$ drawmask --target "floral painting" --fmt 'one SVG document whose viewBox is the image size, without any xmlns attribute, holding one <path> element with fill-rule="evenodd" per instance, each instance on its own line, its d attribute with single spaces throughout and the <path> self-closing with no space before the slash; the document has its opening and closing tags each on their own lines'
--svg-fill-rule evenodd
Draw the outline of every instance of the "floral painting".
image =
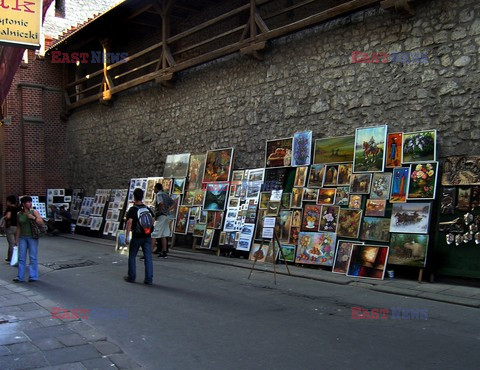
<svg viewBox="0 0 480 370">
<path fill-rule="evenodd" d="M 349 202 L 349 186 L 347 187 L 338 187 L 337 190 L 335 201 L 335 205 L 342 206 L 348 206 Z"/>
<path fill-rule="evenodd" d="M 313 163 L 317 164 L 320 163 L 330 163 L 349 162 L 353 161 L 354 153 L 355 135 L 349 135 L 351 136 L 346 136 L 326 138 L 316 139 L 315 144 L 314 159 Z"/>
<path fill-rule="evenodd" d="M 185 153 L 181 154 L 175 154 L 167 155 L 164 170 L 163 177 L 168 178 L 183 178 L 187 177 L 190 157 L 190 153 Z"/>
<path fill-rule="evenodd" d="M 336 234 L 328 232 L 301 232 L 299 236 L 297 251 L 295 261 L 296 263 L 321 265 L 326 266 L 332 266 L 336 242 Z"/>
<path fill-rule="evenodd" d="M 339 212 L 339 207 L 335 206 L 322 206 L 321 213 L 321 218 L 319 230 L 322 231 L 332 232 L 336 232 Z"/>
<path fill-rule="evenodd" d="M 353 168 L 353 172 L 383 172 L 384 168 L 385 149 L 387 130 L 387 125 L 382 125 L 373 127 L 357 128 L 355 138 L 355 152 Z"/>
<path fill-rule="evenodd" d="M 230 177 L 230 173 L 233 156 L 234 148 L 228 148 L 224 149 L 211 150 L 207 151 L 204 176 L 203 181 L 204 183 L 222 181 L 229 181 Z"/>
<path fill-rule="evenodd" d="M 292 227 L 290 231 L 289 244 L 297 245 L 300 232 L 300 227 Z"/>
<path fill-rule="evenodd" d="M 374 173 L 372 183 L 370 195 L 370 199 L 376 199 L 387 200 L 389 199 L 391 183 L 392 175 L 391 173 Z"/>
<path fill-rule="evenodd" d="M 386 163 L 386 167 L 389 168 L 397 167 L 401 166 L 402 162 L 402 147 L 403 133 L 392 133 L 387 135 L 387 146 Z"/>
<path fill-rule="evenodd" d="M 321 217 L 321 206 L 315 205 L 306 205 L 304 210 L 302 224 L 302 228 L 301 226 L 302 231 L 318 231 Z"/>
<path fill-rule="evenodd" d="M 295 133 L 293 138 L 292 157 L 292 166 L 303 166 L 310 165 L 311 161 L 312 134 L 312 131 L 306 131 L 304 132 L 299 132 Z"/>
<path fill-rule="evenodd" d="M 204 173 L 206 154 L 196 154 L 190 156 L 190 160 L 188 172 L 188 179 L 187 190 L 193 190 L 202 188 L 202 182 Z"/>
<path fill-rule="evenodd" d="M 362 210 L 352 209 L 345 209 L 341 208 L 339 213 L 339 217 L 337 231 L 338 236 L 342 237 L 353 238 L 358 238 L 359 232 L 362 216 Z"/>
<path fill-rule="evenodd" d="M 347 275 L 347 276 L 377 279 L 383 280 L 388 257 L 389 250 L 389 246 L 365 245 L 353 244 L 351 254 Z"/>
<path fill-rule="evenodd" d="M 407 199 L 435 199 L 437 176 L 438 178 L 438 162 L 430 162 L 428 163 L 411 164 L 410 173 L 410 178 Z"/>
<path fill-rule="evenodd" d="M 394 168 L 392 178 L 392 184 L 390 198 L 390 203 L 404 203 L 406 202 L 409 180 L 410 168 L 402 167 Z"/>
<path fill-rule="evenodd" d="M 319 188 L 323 186 L 323 182 L 325 173 L 325 166 L 322 164 L 315 164 L 310 167 L 310 172 L 309 176 L 308 187 L 313 188 Z"/>
<path fill-rule="evenodd" d="M 389 264 L 396 265 L 404 265 L 422 268 L 426 265 L 427 248 L 428 246 L 429 236 L 424 234 L 392 234 L 390 241 L 390 251 L 388 261 Z"/>
<path fill-rule="evenodd" d="M 403 134 L 403 142 L 402 146 L 403 150 L 403 163 L 418 163 L 436 160 L 436 130 L 427 130 L 423 131 L 413 132 Z"/>
<path fill-rule="evenodd" d="M 293 138 L 292 137 L 288 138 L 271 140 L 266 140 L 266 168 L 290 166 L 291 165 L 292 153 Z"/>
</svg>

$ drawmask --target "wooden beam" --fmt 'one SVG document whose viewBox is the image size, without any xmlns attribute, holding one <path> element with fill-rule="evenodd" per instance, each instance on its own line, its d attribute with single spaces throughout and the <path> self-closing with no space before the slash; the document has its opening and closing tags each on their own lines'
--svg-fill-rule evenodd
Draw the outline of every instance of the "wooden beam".
<svg viewBox="0 0 480 370">
<path fill-rule="evenodd" d="M 161 25 L 157 24 L 155 24 L 147 23 L 135 20 L 130 20 L 129 23 L 133 23 L 141 26 L 150 27 L 152 28 L 159 29 L 161 28 Z"/>
<path fill-rule="evenodd" d="M 380 3 L 382 8 L 386 10 L 392 11 L 394 10 L 398 12 L 409 16 L 413 16 L 415 15 L 415 11 L 414 7 L 409 3 L 413 3 L 414 0 L 384 0 Z"/>
<path fill-rule="evenodd" d="M 133 13 L 131 14 L 126 18 L 125 17 L 125 21 L 128 21 L 132 19 L 145 12 L 151 8 L 152 8 L 153 4 L 150 3 L 145 5 Z"/>
</svg>

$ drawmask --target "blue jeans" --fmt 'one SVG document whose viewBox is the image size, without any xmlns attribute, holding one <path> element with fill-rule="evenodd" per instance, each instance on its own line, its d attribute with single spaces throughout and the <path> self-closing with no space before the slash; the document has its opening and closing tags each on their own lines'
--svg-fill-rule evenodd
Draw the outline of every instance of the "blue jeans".
<svg viewBox="0 0 480 370">
<path fill-rule="evenodd" d="M 21 236 L 19 240 L 18 251 L 18 280 L 24 281 L 26 267 L 26 263 L 27 249 L 29 253 L 29 280 L 38 280 L 38 262 L 37 258 L 38 248 L 38 240 L 31 237 Z"/>
<path fill-rule="evenodd" d="M 132 238 L 130 242 L 129 249 L 128 272 L 128 276 L 130 280 L 134 281 L 136 278 L 136 257 L 138 252 L 141 246 L 145 259 L 144 261 L 145 265 L 145 282 L 151 283 L 153 279 L 153 266 L 151 248 L 151 236 L 141 238 Z"/>
</svg>

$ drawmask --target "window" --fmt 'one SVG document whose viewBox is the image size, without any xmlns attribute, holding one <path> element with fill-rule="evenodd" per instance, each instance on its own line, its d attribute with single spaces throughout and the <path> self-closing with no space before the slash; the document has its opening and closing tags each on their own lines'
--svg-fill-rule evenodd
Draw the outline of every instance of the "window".
<svg viewBox="0 0 480 370">
<path fill-rule="evenodd" d="M 55 17 L 64 18 L 65 18 L 65 0 L 55 0 Z"/>
</svg>

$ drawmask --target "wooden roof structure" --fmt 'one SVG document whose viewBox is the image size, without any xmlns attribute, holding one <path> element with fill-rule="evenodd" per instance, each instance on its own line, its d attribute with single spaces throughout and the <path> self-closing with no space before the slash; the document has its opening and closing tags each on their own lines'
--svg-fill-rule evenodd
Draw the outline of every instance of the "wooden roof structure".
<svg viewBox="0 0 480 370">
<path fill-rule="evenodd" d="M 411 4 L 414 0 L 126 0 L 108 11 L 67 33 L 53 43 L 47 52 L 58 51 L 66 53 L 89 53 L 95 50 L 117 53 L 128 53 L 128 57 L 123 60 L 100 64 L 66 64 L 65 104 L 68 111 L 95 101 L 107 102 L 117 93 L 151 81 L 167 86 L 171 86 L 175 73 L 236 52 L 240 52 L 262 60 L 262 51 L 269 40 L 366 8 L 379 6 L 412 14 L 413 10 Z"/>
</svg>

